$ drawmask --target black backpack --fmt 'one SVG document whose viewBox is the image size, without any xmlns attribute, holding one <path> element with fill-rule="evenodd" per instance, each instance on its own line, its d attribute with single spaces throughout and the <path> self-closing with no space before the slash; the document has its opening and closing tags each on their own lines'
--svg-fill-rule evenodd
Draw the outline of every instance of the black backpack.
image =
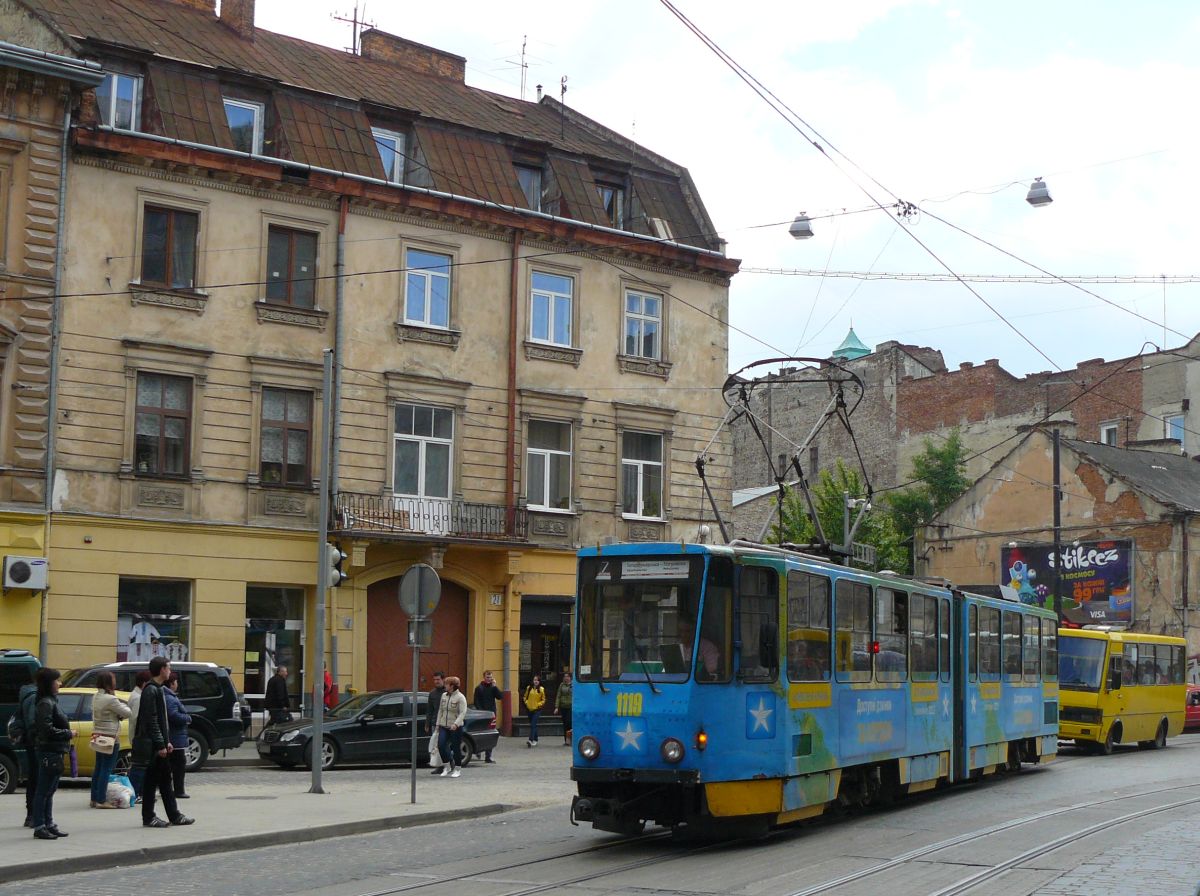
<svg viewBox="0 0 1200 896">
<path fill-rule="evenodd" d="M 23 699 L 9 718 L 6 727 L 6 735 L 13 746 L 25 746 L 30 733 L 27 729 L 24 718 L 24 709 L 25 699 Z M 24 696 L 27 700 L 33 694 L 28 694 Z"/>
</svg>

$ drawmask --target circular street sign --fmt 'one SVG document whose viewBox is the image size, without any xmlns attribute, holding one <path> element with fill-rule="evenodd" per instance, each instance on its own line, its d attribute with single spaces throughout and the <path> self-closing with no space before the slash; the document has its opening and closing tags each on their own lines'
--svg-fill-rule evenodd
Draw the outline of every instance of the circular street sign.
<svg viewBox="0 0 1200 896">
<path fill-rule="evenodd" d="M 430 565 L 421 563 L 413 565 L 402 576 L 399 588 L 399 602 L 403 611 L 410 617 L 417 616 L 426 617 L 431 616 L 440 601 L 441 584 L 439 575 Z"/>
</svg>

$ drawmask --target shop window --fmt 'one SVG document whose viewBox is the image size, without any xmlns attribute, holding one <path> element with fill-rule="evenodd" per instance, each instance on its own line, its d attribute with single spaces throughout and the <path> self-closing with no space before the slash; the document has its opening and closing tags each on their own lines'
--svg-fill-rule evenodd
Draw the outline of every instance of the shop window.
<svg viewBox="0 0 1200 896">
<path fill-rule="evenodd" d="M 148 662 L 153 656 L 162 656 L 172 661 L 187 661 L 190 657 L 191 615 L 191 583 L 187 581 L 136 579 L 121 577 L 118 588 L 116 661 Z"/>
<path fill-rule="evenodd" d="M 295 707 L 299 707 L 303 681 L 303 651 L 301 641 L 304 618 L 304 589 L 295 587 L 246 586 L 246 626 L 244 671 L 244 693 L 256 695 L 265 693 L 267 683 L 280 665 L 288 667 L 287 686 Z"/>
</svg>

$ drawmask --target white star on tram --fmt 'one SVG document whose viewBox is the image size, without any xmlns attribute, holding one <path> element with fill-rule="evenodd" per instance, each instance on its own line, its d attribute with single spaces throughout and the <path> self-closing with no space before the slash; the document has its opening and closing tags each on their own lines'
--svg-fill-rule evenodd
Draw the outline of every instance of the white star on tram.
<svg viewBox="0 0 1200 896">
<path fill-rule="evenodd" d="M 949 715 L 950 709 L 950 703 L 948 694 L 944 694 L 942 700 L 943 715 Z"/>
<path fill-rule="evenodd" d="M 616 733 L 622 742 L 621 749 L 631 748 L 635 750 L 640 750 L 640 738 L 644 732 L 635 730 L 632 725 L 632 722 L 627 721 L 624 731 L 619 729 Z"/>
<path fill-rule="evenodd" d="M 750 714 L 754 717 L 755 721 L 752 731 L 763 730 L 769 730 L 769 716 L 773 713 L 773 709 L 765 707 L 765 699 L 760 697 L 758 708 L 750 710 Z"/>
</svg>

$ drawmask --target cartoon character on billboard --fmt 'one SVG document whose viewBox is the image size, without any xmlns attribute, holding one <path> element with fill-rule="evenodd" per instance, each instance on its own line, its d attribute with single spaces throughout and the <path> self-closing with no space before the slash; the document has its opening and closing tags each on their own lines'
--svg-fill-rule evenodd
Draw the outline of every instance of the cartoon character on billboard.
<svg viewBox="0 0 1200 896">
<path fill-rule="evenodd" d="M 1010 569 L 1011 587 L 1016 590 L 1021 603 L 1031 605 L 1038 605 L 1040 602 L 1038 594 L 1033 582 L 1037 575 L 1036 570 L 1029 568 L 1024 561 L 1016 560 Z"/>
</svg>

